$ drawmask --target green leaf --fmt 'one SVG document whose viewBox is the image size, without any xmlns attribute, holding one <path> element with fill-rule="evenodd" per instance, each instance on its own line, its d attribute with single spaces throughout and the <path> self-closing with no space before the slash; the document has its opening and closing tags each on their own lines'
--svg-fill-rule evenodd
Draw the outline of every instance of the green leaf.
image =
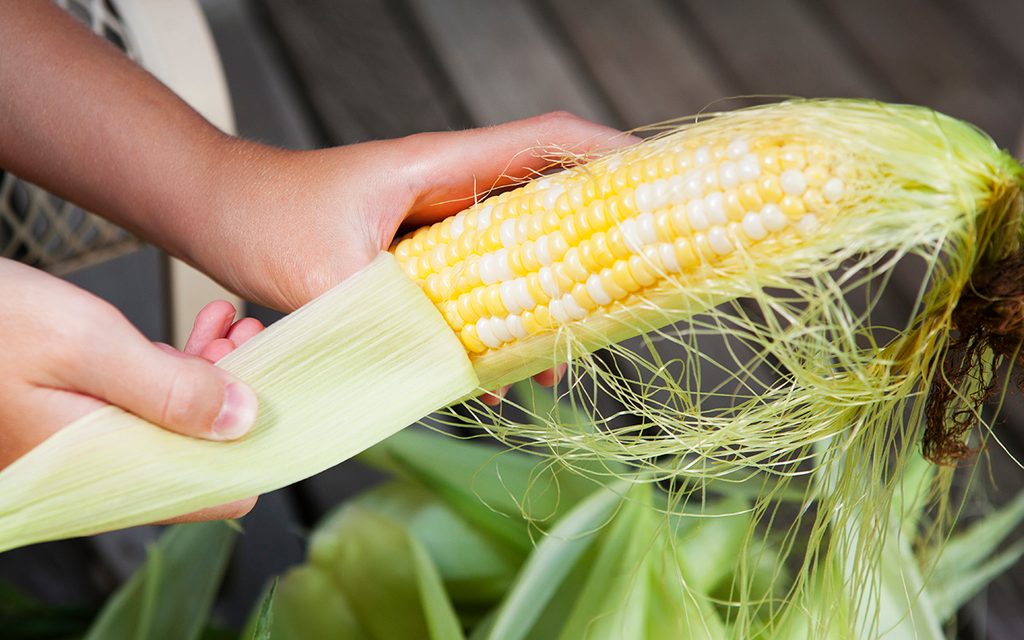
<svg viewBox="0 0 1024 640">
<path fill-rule="evenodd" d="M 678 560 L 672 560 L 683 549 L 678 539 L 663 529 L 653 545 L 647 563 L 649 584 L 646 615 L 646 635 L 636 637 L 659 638 L 680 638 L 708 640 L 724 640 L 729 637 L 724 624 L 707 595 L 688 587 L 686 578 L 680 573 Z"/>
<path fill-rule="evenodd" d="M 259 611 L 253 630 L 245 636 L 250 640 L 271 640 L 271 633 L 273 621 L 273 603 L 278 583 L 276 578 L 272 583 L 270 588 L 260 604 Z"/>
<path fill-rule="evenodd" d="M 708 594 L 732 574 L 744 552 L 753 519 L 749 503 L 743 498 L 730 496 L 714 502 L 708 502 L 697 512 L 677 515 L 680 530 L 676 537 L 677 557 L 682 576 L 690 589 L 697 593 Z"/>
<path fill-rule="evenodd" d="M 622 501 L 621 493 L 625 486 L 623 482 L 610 487 L 599 489 L 556 523 L 531 555 L 499 610 L 487 637 L 491 640 L 517 640 L 541 636 L 530 633 L 533 626 L 587 551 L 592 548 L 599 535 L 601 528 L 609 522 Z"/>
<path fill-rule="evenodd" d="M 373 638 L 360 624 L 354 611 L 329 571 L 314 565 L 303 565 L 291 569 L 280 579 L 273 605 L 272 637 L 276 640 L 335 638 L 350 640 L 369 640 Z"/>
<path fill-rule="evenodd" d="M 997 548 L 1017 527 L 1024 519 L 1024 490 L 1008 504 L 975 523 L 964 531 L 954 536 L 942 547 L 929 578 L 929 585 L 943 585 L 958 581 L 963 574 L 981 566 L 985 561 L 991 557 Z"/>
<path fill-rule="evenodd" d="M 468 522 L 525 554 L 533 547 L 528 523 L 543 527 L 559 518 L 595 489 L 594 482 L 559 468 L 556 463 L 538 456 L 459 440 L 452 437 L 419 429 L 407 429 L 393 436 L 373 449 L 363 460 L 396 473 L 428 488 Z"/>
<path fill-rule="evenodd" d="M 236 532 L 222 521 L 170 526 L 150 551 L 146 562 L 108 601 L 86 636 L 86 640 L 161 640 L 193 640 L 202 632 L 231 554 Z"/>
<path fill-rule="evenodd" d="M 561 632 L 562 640 L 635 638 L 644 637 L 649 582 L 647 562 L 654 536 L 657 514 L 651 510 L 651 486 L 639 486 L 630 493 L 611 525 L 602 533 L 597 552 L 581 591 Z"/>
<path fill-rule="evenodd" d="M 998 576 L 1011 567 L 1024 555 L 1024 541 L 1020 541 L 1008 549 L 998 554 L 979 566 L 962 572 L 957 579 L 938 583 L 928 582 L 928 593 L 937 617 L 941 620 L 947 620 L 953 617 L 958 609 L 982 590 Z"/>
<path fill-rule="evenodd" d="M 403 481 L 397 481 L 375 487 L 355 498 L 351 503 L 402 523 L 408 531 L 424 548 L 437 568 L 448 594 L 461 611 L 466 606 L 485 609 L 492 607 L 507 591 L 526 556 L 472 525 L 425 488 Z M 330 516 L 323 527 L 331 529 Z"/>
<path fill-rule="evenodd" d="M 424 548 L 400 523 L 357 506 L 349 506 L 331 522 L 331 528 L 318 530 L 311 541 L 310 561 L 328 574 L 350 605 L 361 627 L 368 632 L 369 637 L 379 640 L 410 638 L 429 640 L 463 639 L 461 627 L 445 591 L 438 572 Z"/>
</svg>

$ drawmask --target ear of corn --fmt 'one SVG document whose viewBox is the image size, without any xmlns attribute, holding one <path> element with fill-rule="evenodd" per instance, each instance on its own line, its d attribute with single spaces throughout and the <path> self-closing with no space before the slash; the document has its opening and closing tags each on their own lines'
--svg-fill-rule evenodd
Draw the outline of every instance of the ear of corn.
<svg viewBox="0 0 1024 640">
<path fill-rule="evenodd" d="M 1019 221 L 1006 215 L 1019 198 L 1022 169 L 975 128 L 925 109 L 854 101 L 796 101 L 722 115 L 481 202 L 465 212 L 407 237 L 361 272 L 219 363 L 254 386 L 261 400 L 261 415 L 254 432 L 235 444 L 200 442 L 171 434 L 115 409 L 103 409 L 71 425 L 0 474 L 0 550 L 36 541 L 139 524 L 271 490 L 338 463 L 435 409 L 603 346 L 655 329 L 768 287 L 800 287 L 804 302 L 819 316 L 788 318 L 789 326 L 755 327 L 765 344 L 782 344 L 793 381 L 713 424 L 700 415 L 696 449 L 678 434 L 679 412 L 700 405 L 687 399 L 660 416 L 634 393 L 639 409 L 674 437 L 623 447 L 616 455 L 630 463 L 670 453 L 730 451 L 728 464 L 749 465 L 794 451 L 849 425 L 860 409 L 911 396 L 919 378 L 905 374 L 901 387 L 878 387 L 910 359 L 924 353 L 918 372 L 927 380 L 949 329 L 949 312 L 975 265 L 1019 246 Z M 859 327 L 831 327 L 843 286 L 819 291 L 818 279 L 858 255 L 869 268 L 887 252 L 910 253 L 922 247 L 936 271 L 945 254 L 955 258 L 917 318 L 891 349 L 857 349 Z M 763 294 L 761 303 L 788 311 L 784 302 Z M 861 421 L 890 419 L 882 409 Z"/>
</svg>

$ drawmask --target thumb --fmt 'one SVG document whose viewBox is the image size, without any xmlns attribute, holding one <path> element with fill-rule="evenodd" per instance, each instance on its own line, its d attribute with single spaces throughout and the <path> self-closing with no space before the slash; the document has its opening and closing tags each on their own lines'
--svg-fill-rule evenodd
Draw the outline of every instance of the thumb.
<svg viewBox="0 0 1024 640">
<path fill-rule="evenodd" d="M 201 358 L 161 349 L 133 331 L 129 339 L 122 334 L 118 342 L 101 354 L 96 366 L 90 367 L 84 383 L 76 385 L 80 390 L 106 402 L 120 407 L 166 429 L 194 437 L 213 440 L 228 440 L 240 437 L 251 428 L 256 417 L 258 404 L 255 394 L 246 384 Z"/>
</svg>

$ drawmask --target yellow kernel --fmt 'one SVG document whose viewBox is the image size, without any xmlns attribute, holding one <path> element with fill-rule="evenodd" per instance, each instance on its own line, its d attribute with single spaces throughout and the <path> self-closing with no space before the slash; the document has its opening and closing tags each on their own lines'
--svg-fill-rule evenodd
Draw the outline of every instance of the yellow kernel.
<svg viewBox="0 0 1024 640">
<path fill-rule="evenodd" d="M 601 201 L 596 201 L 588 209 L 586 213 L 588 220 L 588 225 L 592 231 L 602 231 L 608 229 L 609 222 L 605 203 Z"/>
<path fill-rule="evenodd" d="M 532 312 L 534 319 L 541 328 L 542 330 L 555 326 L 547 305 L 539 305 L 532 310 Z"/>
<path fill-rule="evenodd" d="M 487 287 L 477 287 L 470 292 L 469 297 L 470 305 L 474 316 L 477 318 L 483 317 L 489 314 L 485 298 Z M 469 322 L 469 318 L 463 315 L 463 317 Z"/>
<path fill-rule="evenodd" d="M 593 231 L 590 225 L 590 219 L 585 211 L 581 211 L 573 216 L 577 230 L 582 238 L 588 237 Z"/>
<path fill-rule="evenodd" d="M 542 215 L 531 215 L 526 222 L 525 226 L 526 230 L 526 237 L 534 241 L 546 232 Z"/>
<path fill-rule="evenodd" d="M 662 176 L 672 176 L 676 171 L 675 160 L 676 162 L 677 155 L 673 153 L 663 153 L 661 155 L 659 171 Z"/>
<path fill-rule="evenodd" d="M 776 175 L 769 175 L 762 178 L 758 181 L 758 191 L 763 200 L 768 203 L 777 203 L 785 195 L 781 187 L 780 181 Z"/>
<path fill-rule="evenodd" d="M 604 269 L 599 276 L 604 291 L 614 300 L 621 300 L 627 296 L 628 292 L 619 285 L 614 278 L 612 269 Z"/>
<path fill-rule="evenodd" d="M 532 242 L 527 242 L 520 246 L 518 251 L 521 255 L 521 262 L 524 269 L 525 273 L 531 273 L 537 271 L 542 266 L 539 261 L 536 255 L 535 244 Z"/>
<path fill-rule="evenodd" d="M 621 221 L 629 217 L 633 213 L 624 206 L 624 196 L 615 195 L 607 200 L 607 211 L 609 218 L 609 226 L 615 222 Z"/>
<path fill-rule="evenodd" d="M 675 233 L 672 227 L 670 212 L 667 210 L 660 210 L 655 216 L 655 226 L 657 234 L 660 240 L 665 241 L 670 241 L 674 237 Z"/>
<path fill-rule="evenodd" d="M 542 223 L 545 233 L 553 231 L 559 228 L 561 221 L 561 217 L 555 212 L 549 211 L 544 213 Z"/>
<path fill-rule="evenodd" d="M 487 349 L 486 345 L 481 341 L 474 325 L 468 324 L 460 331 L 460 339 L 464 346 L 472 353 L 484 353 Z"/>
<path fill-rule="evenodd" d="M 424 244 L 422 234 L 416 233 L 409 242 L 410 244 L 410 254 L 418 256 L 423 252 L 424 248 Z"/>
<path fill-rule="evenodd" d="M 511 249 L 508 254 L 508 261 L 511 272 L 516 276 L 522 276 L 527 274 L 528 272 L 523 262 L 521 248 L 517 247 L 518 248 Z"/>
<path fill-rule="evenodd" d="M 622 196 L 622 202 L 621 207 L 631 215 L 637 211 L 635 201 L 634 192 L 630 191 Z"/>
<path fill-rule="evenodd" d="M 739 200 L 741 207 L 747 211 L 754 211 L 758 210 L 763 206 L 764 202 L 760 194 L 756 185 L 748 183 L 742 186 L 739 191 Z"/>
<path fill-rule="evenodd" d="M 716 163 L 720 163 L 725 160 L 726 160 L 728 156 L 727 152 L 727 148 L 725 144 L 720 144 L 712 147 L 712 158 Z"/>
<path fill-rule="evenodd" d="M 411 259 L 400 263 L 402 268 L 410 278 L 414 279 L 414 280 L 418 278 L 418 273 L 417 260 Z"/>
<path fill-rule="evenodd" d="M 807 189 L 803 194 L 802 199 L 807 209 L 812 212 L 820 212 L 826 208 L 826 202 L 820 190 L 818 189 Z"/>
<path fill-rule="evenodd" d="M 585 184 L 583 190 L 585 202 L 589 202 L 599 197 L 599 187 L 597 179 L 589 179 Z"/>
<path fill-rule="evenodd" d="M 606 233 L 608 247 L 613 256 L 617 259 L 627 258 L 631 253 L 626 243 L 621 229 L 617 227 L 613 227 Z"/>
<path fill-rule="evenodd" d="M 579 258 L 585 270 L 589 273 L 595 272 L 600 269 L 600 265 L 595 254 L 595 248 L 593 242 L 589 241 L 582 241 L 578 247 Z"/>
<path fill-rule="evenodd" d="M 629 185 L 634 186 L 644 181 L 644 172 L 642 163 L 638 162 L 633 162 L 627 167 L 628 173 Z"/>
<path fill-rule="evenodd" d="M 802 146 L 791 144 L 783 147 L 779 158 L 784 169 L 803 169 L 806 165 L 806 158 Z"/>
<path fill-rule="evenodd" d="M 516 216 L 527 215 L 531 212 L 533 208 L 532 199 L 527 197 L 520 197 L 517 202 L 517 206 L 512 215 Z"/>
<path fill-rule="evenodd" d="M 689 235 L 692 231 L 686 211 L 685 206 L 676 206 L 671 211 L 670 216 L 670 220 L 676 236 Z"/>
<path fill-rule="evenodd" d="M 526 284 L 528 292 L 535 302 L 540 303 L 546 303 L 550 298 L 544 290 L 540 283 L 540 279 L 537 273 L 531 273 L 526 276 Z"/>
<path fill-rule="evenodd" d="M 555 263 L 551 268 L 557 284 L 559 288 L 563 292 L 571 290 L 572 286 L 574 286 L 575 281 L 572 276 L 571 276 L 565 263 Z"/>
<path fill-rule="evenodd" d="M 442 246 L 442 251 L 443 251 L 446 264 L 451 265 L 460 261 L 462 257 L 459 253 L 459 249 L 457 243 L 451 242 Z"/>
<path fill-rule="evenodd" d="M 496 316 L 504 316 L 508 314 L 508 311 L 505 307 L 500 295 L 500 288 L 498 284 L 489 285 L 485 290 L 484 301 L 489 315 Z"/>
<path fill-rule="evenodd" d="M 548 237 L 548 248 L 551 258 L 556 261 L 561 260 L 569 248 L 569 244 L 561 231 L 553 231 Z"/>
<path fill-rule="evenodd" d="M 711 246 L 706 234 L 702 233 L 698 233 L 693 236 L 692 242 L 694 250 L 697 256 L 698 261 L 702 260 L 706 261 L 718 255 Z"/>
<path fill-rule="evenodd" d="M 580 250 L 576 247 L 572 247 L 566 254 L 562 264 L 565 268 L 565 272 L 575 281 L 583 281 L 588 277 L 590 272 L 583 266 L 580 255 Z"/>
<path fill-rule="evenodd" d="M 588 311 L 596 309 L 599 305 L 592 298 L 584 285 L 581 283 L 574 286 L 571 292 L 571 295 L 576 302 L 582 307 Z"/>
<path fill-rule="evenodd" d="M 472 259 L 467 260 L 462 271 L 462 279 L 471 287 L 475 287 L 482 283 L 479 272 L 479 258 L 473 255 Z"/>
<path fill-rule="evenodd" d="M 502 247 L 500 235 L 500 225 L 496 224 L 488 228 L 484 233 L 480 240 L 479 249 L 478 253 L 490 253 Z"/>
<path fill-rule="evenodd" d="M 738 191 L 734 189 L 724 193 L 724 207 L 727 217 L 732 220 L 741 220 L 746 211 L 741 203 Z"/>
<path fill-rule="evenodd" d="M 645 161 L 643 166 L 644 176 L 647 181 L 652 181 L 658 179 L 660 176 L 660 172 L 661 158 L 657 155 Z"/>
<path fill-rule="evenodd" d="M 442 298 L 440 290 L 440 276 L 436 273 L 430 275 L 424 280 L 422 288 L 429 298 L 434 302 L 439 302 Z"/>
<path fill-rule="evenodd" d="M 794 217 L 806 213 L 806 208 L 801 198 L 786 195 L 779 203 L 780 209 L 788 216 Z"/>
<path fill-rule="evenodd" d="M 394 254 L 400 261 L 404 259 L 409 256 L 409 241 L 403 240 L 396 245 L 394 250 Z"/>
<path fill-rule="evenodd" d="M 564 193 L 558 197 L 555 204 L 555 211 L 559 213 L 562 217 L 572 214 L 574 210 L 570 203 L 568 196 Z"/>
<path fill-rule="evenodd" d="M 456 308 L 454 303 L 449 302 L 445 304 L 442 312 L 447 322 L 454 331 L 460 331 L 465 326 L 465 322 L 463 321 Z"/>
<path fill-rule="evenodd" d="M 782 166 L 779 157 L 779 150 L 772 148 L 765 151 L 761 156 L 761 169 L 767 172 L 777 174 L 782 172 Z"/>
<path fill-rule="evenodd" d="M 538 321 L 534 312 L 530 311 L 525 311 L 520 315 L 525 331 L 530 335 L 538 333 L 544 328 Z"/>
<path fill-rule="evenodd" d="M 422 255 L 416 260 L 417 272 L 417 278 L 424 278 L 433 272 L 433 270 L 428 255 Z"/>
<path fill-rule="evenodd" d="M 598 189 L 601 197 L 606 197 L 614 192 L 613 173 L 609 172 L 600 177 L 598 185 Z"/>
<path fill-rule="evenodd" d="M 692 268 L 698 264 L 698 257 L 694 250 L 693 244 L 685 238 L 677 238 L 673 243 L 673 248 L 676 258 L 681 270 L 687 270 Z M 703 234 L 697 234 L 698 236 L 703 237 Z"/>
<path fill-rule="evenodd" d="M 652 270 L 652 265 L 646 260 L 638 255 L 634 255 L 629 258 L 628 263 L 629 270 L 634 280 L 642 287 L 647 287 L 655 283 L 657 279 L 656 275 Z"/>
<path fill-rule="evenodd" d="M 580 235 L 576 223 L 575 216 L 568 216 L 562 219 L 560 230 L 565 240 L 569 246 L 574 246 L 580 241 Z"/>
<path fill-rule="evenodd" d="M 545 197 L 543 193 L 537 191 L 530 196 L 531 208 L 532 211 L 539 212 L 544 211 L 545 207 L 544 206 Z"/>
<path fill-rule="evenodd" d="M 635 280 L 629 269 L 628 261 L 618 261 L 612 268 L 612 276 L 615 282 L 623 289 L 630 293 L 636 291 L 640 288 L 640 284 Z"/>
<path fill-rule="evenodd" d="M 569 195 L 569 202 L 571 207 L 574 211 L 582 209 L 586 202 L 586 200 L 583 186 L 577 185 L 570 190 Z"/>
<path fill-rule="evenodd" d="M 812 187 L 821 187 L 831 176 L 827 168 L 821 165 L 811 165 L 804 170 L 804 174 L 807 184 Z"/>
<path fill-rule="evenodd" d="M 616 170 L 613 175 L 612 182 L 612 193 L 622 193 L 629 187 L 629 171 L 628 167 L 624 166 Z"/>
<path fill-rule="evenodd" d="M 613 266 L 616 259 L 609 246 L 608 235 L 602 232 L 597 232 L 591 239 L 594 250 L 594 256 L 601 268 Z"/>
</svg>

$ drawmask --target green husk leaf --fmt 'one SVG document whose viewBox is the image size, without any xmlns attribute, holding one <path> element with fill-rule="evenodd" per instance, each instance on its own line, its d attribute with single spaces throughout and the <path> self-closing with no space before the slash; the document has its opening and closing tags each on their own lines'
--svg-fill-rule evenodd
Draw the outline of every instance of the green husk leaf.
<svg viewBox="0 0 1024 640">
<path fill-rule="evenodd" d="M 256 426 L 243 439 L 231 443 L 206 441 L 173 434 L 111 406 L 97 411 L 63 429 L 0 473 L 0 551 L 43 540 L 82 535 L 165 519 L 191 511 L 261 494 L 307 477 L 343 461 L 429 413 L 475 391 L 479 384 L 464 350 L 431 301 L 412 283 L 390 254 L 384 254 L 346 281 L 266 330 L 217 364 L 252 385 L 261 402 Z"/>
<path fill-rule="evenodd" d="M 497 602 L 510 586 L 525 556 L 511 549 L 500 540 L 486 535 L 459 515 L 425 488 L 407 482 L 397 481 L 376 487 L 355 498 L 350 504 L 369 510 L 402 523 L 408 531 L 423 547 L 434 563 L 449 595 L 458 608 L 490 606 Z M 329 515 L 324 525 L 328 530 L 331 526 Z"/>
<path fill-rule="evenodd" d="M 929 577 L 929 583 L 950 584 L 959 581 L 964 574 L 975 570 L 984 565 L 993 555 L 1000 544 L 1008 538 L 1024 519 L 1024 491 L 1021 491 L 1010 503 L 986 516 L 963 531 L 954 536 L 940 548 L 939 553 Z"/>
<path fill-rule="evenodd" d="M 581 559 L 594 545 L 602 528 L 613 516 L 622 501 L 623 482 L 597 490 L 557 522 L 538 545 L 524 566 L 511 590 L 499 609 L 486 637 L 490 640 L 518 640 L 540 636 L 531 631 L 547 607 L 551 603 L 574 570 L 588 568 L 579 564 Z"/>
<path fill-rule="evenodd" d="M 348 506 L 330 521 L 329 526 L 318 529 L 311 541 L 309 561 L 325 571 L 347 600 L 360 624 L 372 639 L 383 640 L 398 638 L 421 638 L 425 640 L 460 640 L 464 637 L 459 622 L 445 591 L 437 570 L 424 548 L 400 523 L 357 506 Z"/>
<path fill-rule="evenodd" d="M 229 560 L 236 533 L 223 522 L 206 522 L 170 527 L 150 550 L 146 562 L 117 592 L 107 603 L 86 635 L 86 640 L 161 640 L 193 640 L 202 632 Z"/>
<path fill-rule="evenodd" d="M 362 627 L 354 611 L 338 584 L 333 580 L 331 572 L 317 565 L 307 564 L 290 569 L 280 580 L 273 606 L 272 637 L 276 640 L 315 638 L 343 638 L 347 640 L 372 640 L 373 636 Z"/>
<path fill-rule="evenodd" d="M 928 580 L 928 596 L 937 617 L 941 620 L 949 619 L 969 600 L 979 593 L 997 577 L 1018 562 L 1024 555 L 1024 540 L 1017 543 L 983 563 L 974 567 L 968 568 L 958 574 L 955 579 L 949 579 L 943 582 Z"/>
<path fill-rule="evenodd" d="M 241 637 L 251 640 L 271 640 L 272 636 L 273 622 L 273 604 L 278 584 L 278 580 L 274 579 L 261 601 L 251 625 L 248 627 Z"/>
</svg>

